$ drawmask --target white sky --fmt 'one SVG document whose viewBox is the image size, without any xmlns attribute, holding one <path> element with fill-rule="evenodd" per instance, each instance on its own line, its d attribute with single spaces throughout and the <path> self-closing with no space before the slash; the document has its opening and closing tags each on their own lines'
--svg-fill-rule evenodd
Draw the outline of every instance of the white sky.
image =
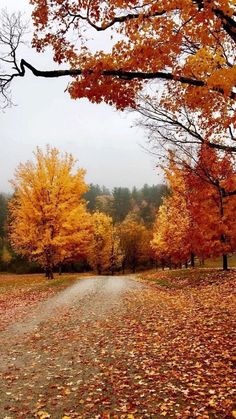
<svg viewBox="0 0 236 419">
<path fill-rule="evenodd" d="M 60 150 L 72 153 L 79 160 L 79 166 L 87 170 L 86 182 L 97 183 L 111 188 L 115 186 L 140 187 L 145 183 L 154 184 L 163 181 L 160 172 L 155 167 L 155 162 L 151 156 L 142 150 L 141 145 L 145 146 L 146 141 L 145 134 L 141 129 L 131 127 L 136 116 L 130 114 L 118 112 L 114 109 L 104 104 L 96 105 L 90 103 L 86 100 L 71 100 L 68 94 L 64 90 L 69 79 L 38 79 L 29 73 L 26 77 L 15 81 L 12 87 L 12 96 L 17 106 L 0 113 L 1 140 L 0 167 L 0 191 L 6 192 L 10 191 L 9 179 L 11 179 L 18 164 L 32 158 L 32 153 L 37 146 L 42 146 L 49 144 L 56 147 Z M 21 57 L 26 59 L 39 68 L 55 68 L 48 53 L 42 56 L 27 48 Z M 0 8 L 6 7 L 10 11 L 21 11 L 30 16 L 30 8 L 27 0 L 0 0 Z"/>
</svg>

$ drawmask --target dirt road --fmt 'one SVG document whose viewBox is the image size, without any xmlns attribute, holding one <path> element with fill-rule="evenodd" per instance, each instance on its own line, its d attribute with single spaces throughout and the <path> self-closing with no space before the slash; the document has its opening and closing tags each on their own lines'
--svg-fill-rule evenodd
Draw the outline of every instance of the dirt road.
<svg viewBox="0 0 236 419">
<path fill-rule="evenodd" d="M 129 277 L 99 277 L 82 279 L 33 308 L 21 322 L 17 321 L 0 334 L 0 419 L 28 419 L 35 418 L 70 419 L 79 418 L 88 419 L 179 418 L 183 419 L 202 418 L 221 419 L 232 416 L 235 383 L 233 374 L 234 328 L 234 318 L 235 308 L 232 297 L 234 278 L 212 285 L 182 286 L 177 282 L 176 287 L 159 287 L 140 283 Z"/>
<path fill-rule="evenodd" d="M 0 370 L 2 377 L 0 388 L 0 418 L 21 418 L 42 417 L 61 418 L 65 416 L 89 418 L 101 416 L 112 410 L 121 403 L 124 411 L 126 400 L 118 401 L 119 395 L 112 383 L 115 378 L 112 365 L 116 355 L 114 346 L 116 338 L 109 323 L 120 325 L 122 316 L 128 315 L 125 299 L 126 295 L 141 289 L 143 286 L 128 277 L 94 277 L 80 280 L 70 287 L 42 303 L 23 321 L 15 324 L 0 334 L 1 360 Z M 127 369 L 127 360 L 123 356 L 121 351 L 119 362 L 125 363 L 123 368 Z M 104 367 L 109 371 L 110 377 L 103 371 Z"/>
</svg>

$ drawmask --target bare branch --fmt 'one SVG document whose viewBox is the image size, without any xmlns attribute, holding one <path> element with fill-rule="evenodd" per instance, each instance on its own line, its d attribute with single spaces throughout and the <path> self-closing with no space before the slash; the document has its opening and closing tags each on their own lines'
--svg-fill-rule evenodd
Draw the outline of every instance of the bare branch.
<svg viewBox="0 0 236 419">
<path fill-rule="evenodd" d="M 229 129 L 229 135 L 224 137 L 224 144 L 221 140 L 222 138 L 211 137 L 202 129 L 198 126 L 197 115 L 192 114 L 187 108 L 183 107 L 177 112 L 172 112 L 160 105 L 160 102 L 148 97 L 140 96 L 136 109 L 142 117 L 137 123 L 147 130 L 149 138 L 151 137 L 156 144 L 162 146 L 163 141 L 167 142 L 171 145 L 178 149 L 185 147 L 185 153 L 188 150 L 190 145 L 194 147 L 199 147 L 203 144 L 205 144 L 209 147 L 223 152 L 236 153 L 235 138 L 233 135 L 232 128 Z"/>
<path fill-rule="evenodd" d="M 24 23 L 22 19 L 21 13 L 9 15 L 6 10 L 3 10 L 0 15 L 1 26 L 0 29 L 0 84 L 0 90 L 2 101 L 2 108 L 12 105 L 10 90 L 10 86 L 11 82 L 16 76 L 20 76 L 21 71 L 17 59 L 17 49 L 19 48 L 20 44 L 24 43 L 24 36 L 27 31 L 28 24 Z"/>
<path fill-rule="evenodd" d="M 140 16 L 142 16 L 142 19 L 148 19 L 153 18 L 164 15 L 166 12 L 165 10 L 155 11 L 157 12 L 138 13 L 128 13 L 124 15 L 120 16 L 115 16 L 110 22 L 104 23 L 100 26 L 96 24 L 90 19 L 89 14 L 89 7 L 88 7 L 86 16 L 84 16 L 80 14 L 74 14 L 69 11 L 67 12 L 68 16 L 72 17 L 74 22 L 74 19 L 78 18 L 79 19 L 84 20 L 92 27 L 97 31 L 104 31 L 113 26 L 117 23 L 119 24 L 122 23 L 132 20 L 136 19 L 140 19 Z"/>
</svg>

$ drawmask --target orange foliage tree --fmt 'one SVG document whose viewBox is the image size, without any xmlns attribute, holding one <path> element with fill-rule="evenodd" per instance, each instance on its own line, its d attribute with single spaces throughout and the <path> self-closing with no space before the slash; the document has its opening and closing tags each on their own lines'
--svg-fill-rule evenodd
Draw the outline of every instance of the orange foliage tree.
<svg viewBox="0 0 236 419">
<path fill-rule="evenodd" d="M 235 227 L 234 214 L 236 206 L 235 188 L 236 184 L 236 175 L 234 167 L 234 160 L 230 154 L 223 154 L 219 155 L 215 150 L 211 149 L 206 145 L 203 145 L 199 151 L 198 158 L 193 170 L 188 168 L 185 173 L 185 180 L 187 187 L 191 192 L 191 197 L 190 204 L 192 217 L 200 232 L 195 238 L 197 252 L 200 256 L 200 252 L 206 256 L 223 256 L 223 269 L 228 269 L 227 254 L 235 251 Z"/>
<path fill-rule="evenodd" d="M 161 80 L 165 82 L 163 101 L 167 107 L 176 109 L 184 105 L 195 111 L 200 111 L 202 118 L 216 127 L 226 128 L 235 123 L 235 114 L 232 107 L 235 102 L 236 67 L 234 63 L 236 35 L 235 4 L 234 0 L 162 0 L 158 1 L 136 0 L 114 0 L 107 2 L 85 0 L 76 2 L 69 0 L 52 0 L 48 2 L 44 0 L 29 0 L 34 7 L 32 16 L 35 29 L 32 45 L 40 52 L 49 46 L 53 48 L 55 62 L 68 64 L 68 69 L 59 69 L 38 70 L 25 60 L 17 60 L 16 49 L 24 29 L 20 27 L 21 31 L 15 30 L 20 24 L 16 19 L 11 23 L 15 31 L 9 31 L 13 36 L 5 41 L 11 52 L 8 64 L 15 69 L 5 73 L 0 80 L 3 94 L 14 77 L 25 76 L 26 70 L 30 70 L 37 77 L 54 77 L 73 76 L 68 89 L 72 98 L 87 97 L 92 103 L 104 101 L 115 106 L 119 109 L 136 106 L 136 94 L 142 90 L 150 80 Z M 97 39 L 99 33 L 104 33 L 104 44 L 108 45 L 106 51 L 98 51 L 91 42 L 91 38 Z M 72 42 L 75 33 L 77 42 Z"/>
<path fill-rule="evenodd" d="M 9 206 L 10 214 L 10 238 L 13 249 L 18 253 L 40 264 L 45 270 L 48 278 L 53 278 L 53 269 L 58 265 L 70 261 L 75 261 L 86 256 L 91 239 L 91 217 L 87 211 L 82 195 L 86 192 L 87 188 L 84 179 L 85 170 L 81 169 L 73 171 L 76 160 L 69 154 L 60 155 L 57 149 L 48 146 L 45 153 L 38 147 L 35 154 L 35 161 L 19 165 L 12 182 L 15 192 Z"/>
<path fill-rule="evenodd" d="M 182 263 L 190 259 L 193 266 L 193 258 L 195 254 L 200 258 L 219 256 L 223 255 L 223 269 L 228 269 L 227 254 L 235 251 L 235 230 L 236 224 L 233 216 L 236 206 L 236 199 L 234 193 L 236 176 L 233 164 L 228 155 L 219 156 L 215 150 L 203 145 L 199 152 L 197 160 L 193 168 L 189 166 L 181 167 L 171 161 L 166 172 L 170 187 L 171 193 L 164 201 L 157 216 L 152 243 L 152 247 L 156 258 L 164 262 Z M 224 194 L 226 187 L 228 191 L 232 190 L 232 196 Z"/>
</svg>

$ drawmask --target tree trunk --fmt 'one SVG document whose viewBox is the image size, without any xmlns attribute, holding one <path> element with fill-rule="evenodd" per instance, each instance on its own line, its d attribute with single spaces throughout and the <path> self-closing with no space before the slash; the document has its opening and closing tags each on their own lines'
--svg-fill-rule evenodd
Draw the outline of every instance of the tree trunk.
<svg viewBox="0 0 236 419">
<path fill-rule="evenodd" d="M 200 265 L 201 267 L 205 266 L 205 261 L 204 257 L 201 257 L 200 261 Z"/>
<path fill-rule="evenodd" d="M 59 265 L 58 272 L 61 277 L 62 274 L 62 265 Z"/>
<path fill-rule="evenodd" d="M 125 272 L 125 262 L 122 262 L 122 273 L 124 276 Z"/>
<path fill-rule="evenodd" d="M 46 267 L 45 273 L 45 277 L 46 276 L 48 280 L 54 279 L 53 270 L 51 267 Z"/>
<path fill-rule="evenodd" d="M 223 270 L 228 270 L 228 258 L 227 254 L 223 254 Z"/>
<path fill-rule="evenodd" d="M 195 256 L 193 252 L 191 252 L 191 267 L 194 268 L 195 266 Z"/>
<path fill-rule="evenodd" d="M 185 264 L 185 268 L 188 269 L 188 261 L 186 261 Z"/>
<path fill-rule="evenodd" d="M 224 215 L 224 205 L 223 198 L 225 197 L 224 193 L 224 189 L 220 188 L 219 187 L 220 199 L 220 214 L 222 219 Z M 223 269 L 224 271 L 228 270 L 228 259 L 227 254 L 223 254 L 222 256 L 223 260 Z M 225 244 L 226 242 L 227 244 L 227 239 L 224 233 L 222 233 L 221 236 L 221 242 Z"/>
</svg>

